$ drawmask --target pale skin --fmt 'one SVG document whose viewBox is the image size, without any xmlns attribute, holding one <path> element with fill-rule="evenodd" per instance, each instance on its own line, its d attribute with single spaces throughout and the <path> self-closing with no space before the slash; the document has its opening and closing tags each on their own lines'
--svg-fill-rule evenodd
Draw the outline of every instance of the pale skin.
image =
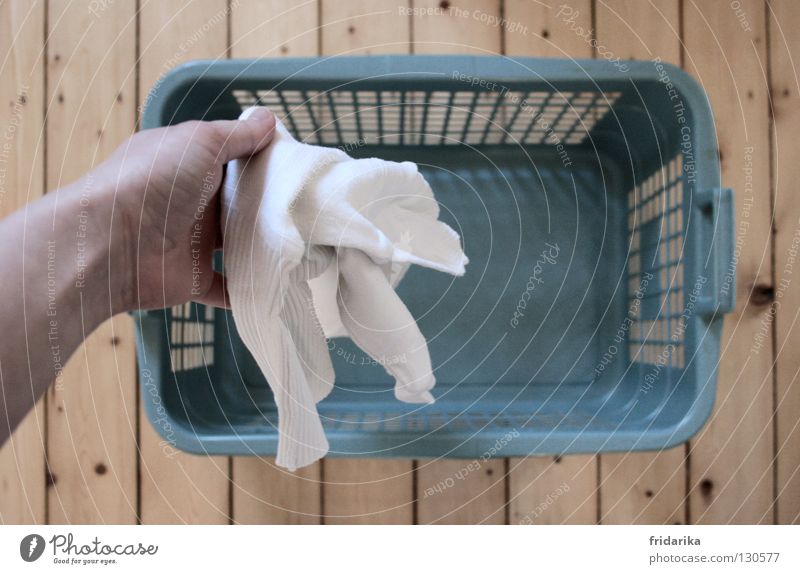
<svg viewBox="0 0 800 574">
<path fill-rule="evenodd" d="M 0 352 L 0 445 L 5 442 L 86 336 L 113 315 L 134 310 L 168 307 L 192 300 L 215 306 L 227 306 L 223 278 L 212 270 L 212 253 L 221 246 L 219 194 L 224 164 L 234 159 L 248 157 L 270 144 L 275 124 L 274 116 L 263 107 L 246 120 L 191 122 L 137 133 L 128 139 L 104 162 L 77 181 L 49 193 L 0 221 L 0 297 L 0 331 L 4 334 Z"/>
</svg>

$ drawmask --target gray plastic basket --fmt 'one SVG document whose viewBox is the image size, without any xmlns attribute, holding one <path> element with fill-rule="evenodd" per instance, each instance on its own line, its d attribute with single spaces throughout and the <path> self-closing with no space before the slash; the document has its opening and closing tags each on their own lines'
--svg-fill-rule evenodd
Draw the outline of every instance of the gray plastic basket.
<svg viewBox="0 0 800 574">
<path fill-rule="evenodd" d="M 171 71 L 151 90 L 143 120 L 144 129 L 195 119 L 236 118 L 244 107 L 262 103 L 274 109 L 300 141 L 343 148 L 353 156 L 417 161 L 442 205 L 442 217 L 461 234 L 470 263 L 466 276 L 458 279 L 422 269 L 411 269 L 398 290 L 428 339 L 437 381 L 434 406 L 405 405 L 394 400 L 389 376 L 346 339 L 329 341 L 337 375 L 335 391 L 318 406 L 334 455 L 468 457 L 659 449 L 685 441 L 702 426 L 713 406 L 723 315 L 734 303 L 733 192 L 720 188 L 718 154 L 712 117 L 705 93 L 682 70 L 655 62 L 611 62 L 470 57 L 387 56 L 373 57 L 194 62 Z M 189 303 L 181 307 L 136 314 L 141 385 L 147 414 L 165 440 L 186 451 L 214 454 L 275 454 L 278 416 L 268 385 L 237 335 L 230 313 Z"/>
</svg>

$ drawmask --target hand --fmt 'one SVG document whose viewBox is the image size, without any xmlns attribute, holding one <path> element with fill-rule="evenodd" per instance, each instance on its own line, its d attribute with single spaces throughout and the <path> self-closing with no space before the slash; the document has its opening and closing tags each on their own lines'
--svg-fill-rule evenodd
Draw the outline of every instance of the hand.
<svg viewBox="0 0 800 574">
<path fill-rule="evenodd" d="M 129 138 L 108 159 L 88 176 L 101 189 L 109 190 L 105 198 L 113 205 L 110 241 L 110 262 L 115 274 L 121 273 L 120 281 L 113 281 L 120 289 L 121 307 L 126 310 L 168 307 L 192 300 L 215 306 L 227 306 L 222 276 L 212 270 L 213 251 L 221 246 L 219 192 L 224 164 L 234 159 L 249 156 L 261 150 L 271 141 L 276 119 L 266 108 L 260 108 L 246 120 L 216 121 L 208 122 L 192 121 L 164 128 L 141 131 Z"/>
<path fill-rule="evenodd" d="M 0 332 L 20 335 L 7 337 L 1 347 L 0 446 L 54 379 L 59 386 L 62 366 L 89 333 L 116 313 L 138 309 L 168 307 L 192 300 L 223 306 L 226 300 L 222 279 L 212 270 L 212 254 L 220 246 L 219 189 L 226 161 L 249 156 L 263 149 L 271 141 L 276 119 L 263 107 L 242 121 L 193 122 L 137 133 L 120 146 L 110 158 L 79 180 L 48 193 L 0 221 L 0 260 L 3 303 L 0 307 Z"/>
</svg>

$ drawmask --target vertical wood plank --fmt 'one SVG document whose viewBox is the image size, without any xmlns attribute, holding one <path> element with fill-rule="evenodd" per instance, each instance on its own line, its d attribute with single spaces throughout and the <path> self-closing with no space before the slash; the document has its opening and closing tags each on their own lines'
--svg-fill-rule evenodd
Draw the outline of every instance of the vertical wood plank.
<svg viewBox="0 0 800 574">
<path fill-rule="evenodd" d="M 504 523 L 506 519 L 506 484 L 505 459 L 485 460 L 420 460 L 417 469 L 417 509 L 419 523 Z M 421 11 L 412 17 L 411 22 L 415 53 L 457 53 L 500 54 L 502 47 L 502 28 L 482 22 L 478 13 L 497 18 L 502 14 L 499 0 L 485 1 L 467 0 L 453 3 L 434 0 L 415 1 L 413 6 Z M 464 468 L 472 468 L 477 464 L 478 469 L 465 472 Z"/>
<path fill-rule="evenodd" d="M 417 471 L 417 508 L 419 524 L 504 524 L 506 520 L 506 508 L 505 459 L 490 459 L 485 461 L 478 459 L 465 460 L 455 459 L 419 460 Z"/>
<path fill-rule="evenodd" d="M 796 184 L 800 177 L 800 164 L 797 160 L 797 133 L 800 133 L 800 87 L 796 68 L 800 55 L 800 38 L 797 33 L 800 22 L 800 3 L 784 0 L 773 0 L 768 4 L 771 9 L 768 23 L 771 70 L 771 87 L 773 111 L 773 167 L 774 195 L 775 303 L 777 410 L 777 485 L 777 524 L 800 524 L 800 352 L 800 290 L 798 286 L 800 271 L 797 255 L 800 238 L 800 196 Z"/>
<path fill-rule="evenodd" d="M 102 325 L 76 352 L 64 369 L 63 383 L 54 385 L 48 393 L 48 456 L 54 484 L 48 493 L 49 521 L 53 523 L 133 523 L 137 520 L 136 383 L 133 330 L 129 316 L 120 315 Z M 49 7 L 48 92 L 47 140 L 48 144 L 46 187 L 51 190 L 74 180 L 106 157 L 125 138 L 133 132 L 135 116 L 135 4 L 127 2 L 110 3 L 91 11 L 88 1 L 51 0 Z M 93 190 L 86 189 L 89 199 Z"/>
<path fill-rule="evenodd" d="M 324 461 L 323 510 L 325 523 L 338 524 L 409 524 L 413 522 L 414 505 L 413 464 L 411 460 L 367 459 L 341 459 L 329 458 Z M 339 2 L 330 0 L 323 0 L 321 4 L 321 34 L 323 55 L 356 55 L 409 52 L 410 28 L 409 17 L 400 12 L 409 4 L 392 0 Z"/>
<path fill-rule="evenodd" d="M 798 53 L 796 34 L 798 8 L 790 0 L 771 0 L 775 16 L 769 39 L 775 112 L 775 271 L 769 265 L 769 200 L 759 183 L 768 182 L 765 72 L 767 36 L 761 1 L 743 2 L 749 32 L 726 3 L 708 6 L 685 0 L 686 61 L 711 96 L 720 135 L 724 183 L 737 189 L 738 221 L 748 220 L 738 282 L 740 297 L 736 314 L 726 321 L 725 349 L 715 420 L 692 444 L 691 515 L 698 522 L 771 522 L 772 458 L 770 343 L 754 352 L 754 344 L 769 315 L 769 294 L 774 293 L 777 370 L 777 464 L 778 522 L 797 522 L 800 511 L 798 361 L 796 347 L 799 302 L 794 289 L 781 290 L 781 281 L 793 277 L 786 269 L 800 221 L 791 187 L 798 174 L 791 155 L 799 92 L 790 56 Z M 22 119 L 0 188 L 0 215 L 41 193 L 42 154 L 37 152 L 43 95 L 49 102 L 47 189 L 73 179 L 104 157 L 133 127 L 133 3 L 112 3 L 91 14 L 85 1 L 65 9 L 66 2 L 52 0 L 50 13 L 49 90 L 43 94 L 42 71 L 35 73 L 43 31 L 44 5 L 0 4 L 0 53 L 14 52 L 3 68 L 4 79 L 15 78 L 0 87 L 0 100 L 12 102 L 21 94 L 20 74 L 32 70 L 23 113 L 15 105 L 0 109 L 0 128 L 9 127 L 15 115 Z M 50 393 L 49 432 L 50 464 L 56 486 L 49 489 L 50 519 L 55 522 L 135 521 L 135 393 L 132 334 L 126 317 L 102 326 L 65 370 L 64 387 Z M 545 522 L 592 521 L 594 498 L 575 495 L 577 482 L 594 488 L 592 457 L 511 461 L 512 520 Z M 263 460 L 234 459 L 234 504 L 236 522 L 317 522 L 320 510 L 320 465 L 290 476 Z M 303 55 L 317 53 L 317 1 L 247 3 L 233 2 L 233 56 Z M 41 522 L 44 518 L 44 464 L 31 452 L 41 452 L 43 409 L 41 403 L 0 453 L 0 522 Z M 645 455 L 623 461 L 602 456 L 603 512 L 609 522 L 628 521 L 635 511 L 642 522 L 668 522 L 666 501 L 642 502 L 661 468 L 670 468 L 661 453 L 652 462 Z M 524 0 L 505 0 L 505 17 L 528 26 L 528 34 L 506 34 L 504 47 L 509 54 L 565 56 L 586 43 L 555 17 L 554 7 Z M 462 13 L 462 17 L 412 17 L 399 26 L 413 24 L 419 52 L 480 52 L 499 49 L 501 34 Z M 619 29 L 620 21 L 634 22 L 639 5 L 598 0 L 598 39 L 608 38 L 623 59 L 644 48 L 665 55 L 672 44 L 653 19 Z M 397 7 L 364 3 L 360 8 L 385 22 L 379 26 L 330 26 L 342 38 L 339 51 L 397 52 L 384 33 L 401 21 L 384 13 Z M 343 461 L 331 459 L 325 467 L 340 479 L 326 488 L 335 499 L 352 509 L 374 507 L 374 499 L 391 490 L 381 485 L 362 502 L 347 475 L 365 481 Z M 447 505 L 419 504 L 425 518 L 476 522 L 488 516 L 471 503 L 462 511 L 458 497 L 442 493 Z M 743 149 L 754 147 L 753 207 L 744 208 Z M 496 498 L 497 485 L 482 475 L 464 494 L 468 499 L 485 492 Z M 363 461 L 375 476 L 401 476 L 385 462 Z M 421 462 L 420 478 L 441 479 L 448 469 Z M 632 489 L 614 490 L 608 485 L 631 473 L 639 477 Z M 492 12 L 497 3 L 460 2 L 459 9 Z M 177 512 L 158 520 L 206 520 L 198 515 Z M 568 4 L 588 19 L 588 0 Z M 575 477 L 566 496 L 557 493 L 566 475 Z M 166 484 L 176 476 L 153 477 L 152 487 Z M 188 51 L 209 49 L 206 36 Z M 36 49 L 23 48 L 23 39 L 35 36 Z M 674 1 L 655 4 L 666 15 Z M 428 1 L 413 4 L 437 8 L 446 3 Z M 150 2 L 143 7 L 153 13 L 163 9 Z M 146 425 L 142 427 L 143 449 L 148 440 Z M 607 6 L 623 16 L 602 14 Z M 211 496 L 191 504 L 208 505 Z M 523 504 L 527 490 L 536 495 Z M 377 522 L 391 521 L 379 512 Z M 426 491 L 421 482 L 416 495 Z"/>
<path fill-rule="evenodd" d="M 243 0 L 232 4 L 231 33 L 231 55 L 235 58 L 253 58 L 287 56 L 314 56 L 319 54 L 318 0 Z"/>
<path fill-rule="evenodd" d="M 44 36 L 45 3 L 41 1 L 34 2 L 13 1 L 0 4 L 0 74 L 4 80 L 0 85 L 0 201 L 0 219 L 42 195 L 44 150 L 43 129 L 43 104 L 44 70 L 42 55 Z M 0 524 L 20 524 L 41 523 L 45 522 L 45 467 L 44 463 L 45 425 L 44 399 L 40 399 L 36 407 L 17 428 L 13 435 L 0 449 Z M 21 381 L 3 380 L 0 370 L 0 385 L 25 384 Z"/>
<path fill-rule="evenodd" d="M 337 54 L 341 55 L 400 54 L 409 52 L 409 18 L 401 14 L 401 9 L 407 6 L 408 2 L 385 0 L 351 0 L 345 3 L 328 0 L 323 0 L 321 5 L 322 29 L 322 55 Z"/>
<path fill-rule="evenodd" d="M 319 524 L 321 511 L 321 464 L 318 463 L 292 473 L 274 465 L 274 459 L 265 459 L 254 457 L 234 457 L 233 514 L 234 523 L 241 524 Z"/>
<path fill-rule="evenodd" d="M 324 519 L 326 524 L 413 524 L 414 515 L 414 502 L 413 469 L 411 462 L 407 460 L 377 459 L 343 459 L 329 458 L 324 461 L 325 476 L 324 489 Z"/>
<path fill-rule="evenodd" d="M 514 32 L 515 27 L 505 34 L 504 42 L 506 54 L 510 56 L 526 56 L 572 58 L 591 58 L 593 54 L 592 45 L 580 34 L 593 29 L 591 0 L 575 0 L 568 2 L 557 0 L 544 0 L 540 2 L 530 2 L 526 0 L 505 0 L 505 16 L 512 24 L 519 23 L 523 28 Z"/>
<path fill-rule="evenodd" d="M 726 317 L 722 343 L 723 355 L 719 371 L 717 400 L 710 422 L 690 444 L 690 521 L 701 523 L 752 523 L 773 521 L 763 513 L 772 503 L 773 489 L 772 460 L 773 456 L 772 401 L 772 336 L 759 339 L 764 324 L 769 321 L 772 284 L 769 172 L 769 151 L 765 14 L 764 2 L 757 0 L 743 0 L 740 6 L 743 19 L 726 3 L 705 3 L 685 0 L 683 15 L 686 66 L 699 80 L 709 96 L 715 116 L 720 149 L 723 185 L 734 188 L 736 194 L 738 243 L 741 247 L 737 272 L 737 303 L 735 312 Z M 752 175 L 745 173 L 752 165 Z"/>
<path fill-rule="evenodd" d="M 509 487 L 510 521 L 517 524 L 591 524 L 597 521 L 597 457 L 586 455 L 570 455 L 561 457 L 540 457 L 514 458 L 510 460 Z M 592 29 L 591 0 L 531 2 L 524 0 L 506 0 L 505 15 L 509 22 L 521 24 L 505 34 L 506 53 L 511 56 L 529 56 L 575 58 L 592 58 L 593 52 L 592 45 L 581 35 Z"/>
<path fill-rule="evenodd" d="M 412 18 L 414 53 L 437 54 L 497 54 L 501 52 L 502 37 L 501 28 L 488 23 L 488 17 L 499 19 L 501 12 L 500 0 L 461 0 L 454 2 L 435 0 L 414 0 L 413 7 L 419 10 L 418 15 Z"/>
<path fill-rule="evenodd" d="M 558 457 L 542 457 L 514 458 L 510 460 L 510 523 L 515 524 L 594 524 L 597 520 L 597 457 L 584 455 L 570 455 Z"/>
<path fill-rule="evenodd" d="M 233 522 L 244 524 L 316 524 L 320 522 L 321 504 L 321 463 L 316 464 L 292 474 L 275 466 L 274 458 L 246 457 L 232 457 L 232 488 Z M 232 4 L 231 25 L 231 55 L 235 58 L 247 58 L 318 55 L 319 50 L 318 35 L 319 27 L 317 2 L 313 0 L 273 0 L 262 2 L 248 0 Z"/>
<path fill-rule="evenodd" d="M 596 0 L 595 12 L 598 44 L 604 46 L 621 59 L 648 60 L 659 57 L 666 62 L 679 65 L 681 56 L 680 31 L 680 11 L 679 0 L 659 0 L 655 2 L 627 2 L 623 0 Z"/>
<path fill-rule="evenodd" d="M 148 420 L 143 408 L 140 406 L 140 502 L 141 522 L 147 524 L 202 523 L 227 523 L 229 516 L 229 492 L 228 459 L 224 457 L 205 457 L 185 454 L 165 445 Z M 139 102 L 144 102 L 149 91 L 166 71 L 187 60 L 205 58 L 226 58 L 228 5 L 227 0 L 169 0 L 158 2 L 147 2 L 141 7 L 140 20 Z"/>
<path fill-rule="evenodd" d="M 605 454 L 600 457 L 601 482 L 600 487 L 601 513 L 600 522 L 616 524 L 642 523 L 646 524 L 685 523 L 685 446 L 681 446 L 657 453 L 633 453 Z M 601 52 L 612 58 L 647 60 L 657 59 L 680 65 L 680 17 L 678 0 L 667 0 L 653 4 L 645 2 L 632 3 L 621 0 L 596 0 L 596 30 L 598 46 L 604 46 Z"/>
</svg>

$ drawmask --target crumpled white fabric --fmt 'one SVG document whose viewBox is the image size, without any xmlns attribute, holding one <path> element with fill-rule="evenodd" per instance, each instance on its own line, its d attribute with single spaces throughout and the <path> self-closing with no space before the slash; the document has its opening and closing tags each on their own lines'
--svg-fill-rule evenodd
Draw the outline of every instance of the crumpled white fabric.
<svg viewBox="0 0 800 574">
<path fill-rule="evenodd" d="M 255 358 L 274 394 L 278 410 L 279 444 L 275 463 L 292 470 L 311 464 L 328 453 L 329 446 L 315 405 L 333 390 L 334 373 L 325 337 L 348 336 L 395 378 L 395 398 L 408 403 L 433 403 L 432 389 L 435 384 L 427 344 L 414 319 L 393 289 L 412 263 L 459 276 L 463 275 L 467 261 L 456 232 L 438 219 L 439 208 L 431 190 L 413 162 L 389 162 L 374 158 L 355 160 L 341 150 L 298 143 L 279 121 L 274 138 L 267 148 L 251 158 L 230 162 L 224 182 L 222 198 L 224 265 L 233 318 L 241 338 Z"/>
</svg>

